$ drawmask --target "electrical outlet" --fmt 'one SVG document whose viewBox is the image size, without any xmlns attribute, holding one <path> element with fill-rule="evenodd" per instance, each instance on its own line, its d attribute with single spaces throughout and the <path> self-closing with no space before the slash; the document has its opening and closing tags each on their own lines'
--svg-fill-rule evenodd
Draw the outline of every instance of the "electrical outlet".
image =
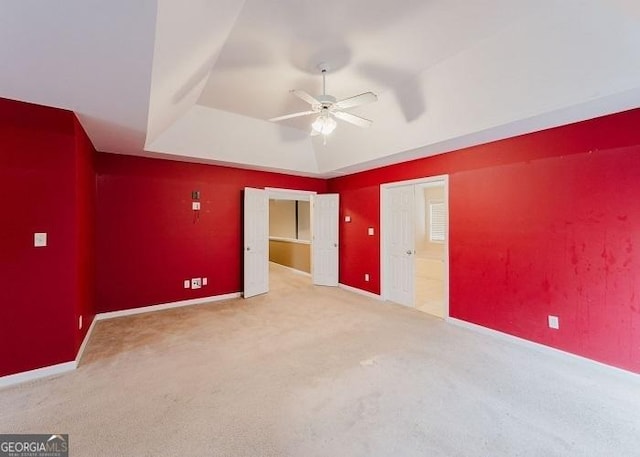
<svg viewBox="0 0 640 457">
<path fill-rule="evenodd" d="M 191 283 L 189 279 L 185 279 L 187 280 L 184 280 L 183 285 L 185 289 L 189 289 L 191 287 Z"/>
<path fill-rule="evenodd" d="M 203 277 L 202 280 L 202 285 L 205 286 L 208 284 L 208 279 L 207 277 Z"/>
<path fill-rule="evenodd" d="M 558 316 L 554 316 L 550 315 L 548 317 L 548 324 L 549 328 L 555 329 L 559 329 L 559 320 Z"/>
<path fill-rule="evenodd" d="M 202 282 L 201 278 L 194 278 L 192 279 L 191 280 L 191 288 L 193 289 L 197 289 L 201 288 L 202 284 Z"/>
<path fill-rule="evenodd" d="M 373 227 L 369 227 L 368 230 L 368 234 L 369 236 L 373 236 L 374 234 L 374 229 Z"/>
<path fill-rule="evenodd" d="M 365 281 L 368 282 L 369 282 L 370 279 L 369 274 L 365 274 L 364 277 Z"/>
<path fill-rule="evenodd" d="M 345 216 L 344 219 L 345 222 L 347 223 L 351 222 L 351 217 L 349 216 Z"/>
</svg>

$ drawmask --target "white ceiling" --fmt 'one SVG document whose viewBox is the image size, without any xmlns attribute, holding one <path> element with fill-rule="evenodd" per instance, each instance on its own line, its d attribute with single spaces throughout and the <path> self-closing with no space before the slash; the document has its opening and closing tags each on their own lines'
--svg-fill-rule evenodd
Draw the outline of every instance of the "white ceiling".
<svg viewBox="0 0 640 457">
<path fill-rule="evenodd" d="M 640 106 L 640 2 L 628 0 L 327 0 L 192 0 L 186 3 L 167 0 L 58 0 L 6 0 L 0 3 L 0 96 L 74 110 L 99 151 L 160 157 L 327 177 L 424 156 Z M 369 130 L 341 123 L 324 146 L 320 138 L 308 136 L 312 116 L 273 124 L 268 118 L 308 109 L 306 104 L 289 93 L 294 87 L 318 95 L 322 90 L 317 64 L 328 63 L 327 91 L 339 99 L 370 90 L 380 95 L 377 103 L 356 108 L 352 112 L 375 121 Z"/>
</svg>

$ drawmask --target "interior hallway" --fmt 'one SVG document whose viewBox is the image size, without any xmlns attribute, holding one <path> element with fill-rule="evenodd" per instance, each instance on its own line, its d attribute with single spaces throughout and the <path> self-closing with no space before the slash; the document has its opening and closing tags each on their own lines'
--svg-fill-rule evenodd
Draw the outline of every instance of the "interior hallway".
<svg viewBox="0 0 640 457">
<path fill-rule="evenodd" d="M 238 299 L 98 322 L 79 368 L 75 372 L 0 390 L 0 431 L 15 433 L 68 433 L 73 456 L 194 455 L 237 456 L 493 456 L 637 456 L 640 430 L 640 379 L 542 353 L 451 325 L 414 309 L 377 301 L 336 288 L 311 286 L 309 278 L 272 265 L 271 293 L 246 300 Z"/>
</svg>

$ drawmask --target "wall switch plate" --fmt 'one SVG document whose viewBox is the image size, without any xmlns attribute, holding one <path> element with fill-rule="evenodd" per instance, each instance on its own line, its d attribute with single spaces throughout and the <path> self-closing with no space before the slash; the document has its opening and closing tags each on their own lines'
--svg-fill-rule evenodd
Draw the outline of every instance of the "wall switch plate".
<svg viewBox="0 0 640 457">
<path fill-rule="evenodd" d="M 195 210 L 200 210 L 201 206 L 200 207 L 200 202 L 192 202 L 192 209 Z"/>
<path fill-rule="evenodd" d="M 373 227 L 369 227 L 368 230 L 368 235 L 373 236 L 374 234 L 374 229 Z"/>
<path fill-rule="evenodd" d="M 202 280 L 202 285 L 205 286 L 208 284 L 208 279 L 207 277 L 203 277 Z"/>
<path fill-rule="evenodd" d="M 187 280 L 184 280 L 183 285 L 185 289 L 189 289 L 191 286 L 191 281 L 189 279 L 185 279 Z"/>
<path fill-rule="evenodd" d="M 351 217 L 349 216 L 345 216 L 344 219 L 344 221 L 348 223 L 349 222 L 351 222 Z"/>
<path fill-rule="evenodd" d="M 368 282 L 369 282 L 370 279 L 369 274 L 365 274 L 364 277 L 365 281 Z"/>
<path fill-rule="evenodd" d="M 47 233 L 34 233 L 34 246 L 37 247 L 43 247 L 47 246 Z"/>
<path fill-rule="evenodd" d="M 202 284 L 202 282 L 201 278 L 194 278 L 192 279 L 191 280 L 191 288 L 193 289 L 197 289 L 201 288 Z"/>
<path fill-rule="evenodd" d="M 559 318 L 556 316 L 549 315 L 548 318 L 548 324 L 549 328 L 555 329 L 559 329 Z"/>
</svg>

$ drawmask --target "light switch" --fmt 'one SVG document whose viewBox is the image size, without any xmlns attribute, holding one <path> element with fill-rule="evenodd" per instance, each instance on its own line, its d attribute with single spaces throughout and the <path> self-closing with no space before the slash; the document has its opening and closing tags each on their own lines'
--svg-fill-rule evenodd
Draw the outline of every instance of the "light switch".
<svg viewBox="0 0 640 457">
<path fill-rule="evenodd" d="M 349 222 L 351 222 L 351 217 L 349 216 L 345 216 L 344 219 L 344 221 L 348 223 Z"/>
<path fill-rule="evenodd" d="M 203 277 L 202 280 L 202 285 L 205 286 L 208 284 L 208 279 L 207 277 Z"/>
<path fill-rule="evenodd" d="M 47 233 L 35 233 L 34 236 L 34 246 L 37 247 L 43 247 L 47 246 Z"/>
<path fill-rule="evenodd" d="M 185 279 L 187 280 L 184 280 L 183 285 L 185 289 L 189 289 L 191 286 L 191 281 L 189 279 Z"/>
<path fill-rule="evenodd" d="M 373 227 L 369 227 L 368 230 L 368 235 L 373 236 L 374 234 L 374 229 Z"/>
<path fill-rule="evenodd" d="M 556 316 L 549 315 L 548 318 L 548 326 L 553 329 L 559 329 L 559 318 Z"/>
<path fill-rule="evenodd" d="M 192 202 L 192 209 L 195 210 L 200 210 L 200 202 Z"/>
</svg>

